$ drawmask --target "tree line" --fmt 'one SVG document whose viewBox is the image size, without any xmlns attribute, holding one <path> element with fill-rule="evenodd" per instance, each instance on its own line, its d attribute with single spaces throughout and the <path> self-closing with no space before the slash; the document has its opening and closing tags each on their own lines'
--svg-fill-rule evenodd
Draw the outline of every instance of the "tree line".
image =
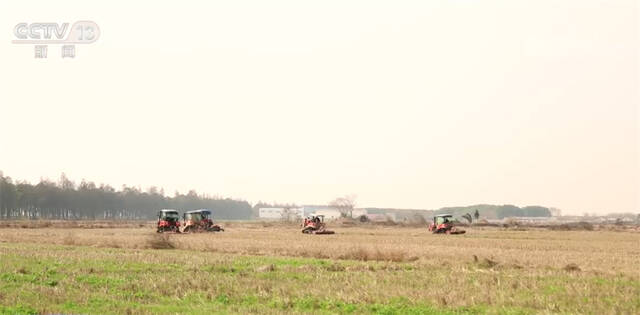
<svg viewBox="0 0 640 315">
<path fill-rule="evenodd" d="M 75 184 L 63 174 L 57 182 L 42 178 L 37 185 L 22 181 L 14 181 L 0 172 L 0 219 L 132 219 L 154 219 L 159 209 L 176 209 L 182 211 L 198 209 L 211 209 L 215 219 L 250 219 L 252 209 L 250 204 L 245 201 L 202 195 L 193 190 L 184 195 L 177 192 L 173 197 L 166 197 L 163 190 L 153 186 L 144 191 L 139 188 L 124 186 L 119 191 L 106 184 L 97 185 L 92 182 L 83 180 L 79 184 Z"/>
<path fill-rule="evenodd" d="M 397 220 L 412 220 L 418 217 L 423 217 L 430 220 L 434 215 L 443 214 L 451 214 L 457 217 L 464 217 L 468 215 L 474 218 L 476 213 L 478 213 L 478 218 L 483 219 L 502 219 L 510 217 L 548 217 L 552 216 L 552 208 L 540 206 L 532 206 L 520 207 L 513 205 L 501 205 L 477 204 L 477 205 L 454 207 L 446 207 L 435 210 L 417 209 L 372 208 L 363 208 L 370 214 L 378 214 L 395 213 Z"/>
<path fill-rule="evenodd" d="M 475 205 L 463 207 L 448 207 L 442 208 L 434 212 L 437 214 L 449 213 L 457 215 L 462 215 L 467 213 L 474 214 L 477 210 L 481 217 L 491 219 L 501 219 L 511 217 L 550 217 L 552 214 L 550 208 L 539 206 L 530 206 L 520 207 L 513 205 L 495 205 L 482 204 L 478 205 Z"/>
</svg>

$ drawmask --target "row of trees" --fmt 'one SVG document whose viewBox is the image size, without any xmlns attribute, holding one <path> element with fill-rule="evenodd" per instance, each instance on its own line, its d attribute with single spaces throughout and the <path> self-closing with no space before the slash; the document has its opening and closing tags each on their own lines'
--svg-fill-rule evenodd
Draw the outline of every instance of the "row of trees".
<svg viewBox="0 0 640 315">
<path fill-rule="evenodd" d="M 532 206 L 520 207 L 513 205 L 494 205 L 480 204 L 482 205 L 477 205 L 462 207 L 450 207 L 442 208 L 434 212 L 437 214 L 448 213 L 456 215 L 463 215 L 467 213 L 474 214 L 477 210 L 483 218 L 494 219 L 501 219 L 511 217 L 549 217 L 553 214 L 550 208 L 539 206 Z"/>
<path fill-rule="evenodd" d="M 97 185 L 92 182 L 83 181 L 79 184 L 75 184 L 62 174 L 58 182 L 47 180 L 41 180 L 36 186 L 26 182 L 15 182 L 10 178 L 4 176 L 0 171 L 0 219 L 18 218 L 71 219 L 151 219 L 155 218 L 157 211 L 164 208 L 183 210 L 203 209 L 211 209 L 217 219 L 249 219 L 251 215 L 251 207 L 248 202 L 244 201 L 200 195 L 193 190 L 186 194 L 175 193 L 173 197 L 164 196 L 164 190 L 152 187 L 143 192 L 140 188 L 123 186 L 121 190 L 117 190 L 108 185 Z"/>
</svg>

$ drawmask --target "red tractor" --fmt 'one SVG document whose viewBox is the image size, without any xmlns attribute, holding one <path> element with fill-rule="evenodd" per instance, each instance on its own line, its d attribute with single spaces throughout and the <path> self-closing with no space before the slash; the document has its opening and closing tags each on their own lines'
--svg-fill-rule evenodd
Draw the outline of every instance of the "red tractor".
<svg viewBox="0 0 640 315">
<path fill-rule="evenodd" d="M 324 215 L 315 215 L 317 216 L 312 215 L 304 219 L 302 226 L 302 233 L 307 234 L 334 234 L 334 231 L 326 230 L 326 226 L 324 222 Z"/>
<path fill-rule="evenodd" d="M 198 210 L 188 211 L 183 215 L 184 225 L 183 232 L 187 233 L 190 232 L 217 232 L 225 230 L 218 225 L 213 223 L 211 216 L 211 211 L 206 209 L 202 209 Z"/>
<path fill-rule="evenodd" d="M 467 232 L 456 228 L 454 224 L 453 216 L 449 214 L 444 214 L 442 215 L 437 215 L 433 218 L 433 222 L 429 226 L 429 230 L 435 234 L 443 233 L 446 234 L 463 234 Z"/>
<path fill-rule="evenodd" d="M 163 209 L 158 212 L 157 231 L 159 233 L 167 232 L 176 233 L 180 233 L 180 226 L 179 215 L 178 211 L 169 209 Z"/>
</svg>

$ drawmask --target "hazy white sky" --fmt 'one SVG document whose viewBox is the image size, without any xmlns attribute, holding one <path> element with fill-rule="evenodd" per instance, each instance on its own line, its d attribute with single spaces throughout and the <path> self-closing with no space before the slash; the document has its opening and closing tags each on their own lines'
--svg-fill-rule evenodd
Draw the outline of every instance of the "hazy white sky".
<svg viewBox="0 0 640 315">
<path fill-rule="evenodd" d="M 567 213 L 637 211 L 639 207 L 638 62 L 638 10 L 636 1 L 344 1 L 233 1 L 137 1 L 1 1 L 0 11 L 0 169 L 7 175 L 36 182 L 41 177 L 58 178 L 62 171 L 77 182 L 83 178 L 119 187 L 123 184 L 164 187 L 166 192 L 194 190 L 242 199 L 304 203 L 324 203 L 343 194 L 357 194 L 359 206 L 428 208 L 479 203 L 554 206 Z M 48 59 L 34 59 L 34 46 L 12 44 L 14 26 L 21 22 L 74 22 L 92 19 L 101 27 L 102 37 L 92 45 L 76 45 L 76 59 L 61 59 L 59 46 L 50 45 Z"/>
</svg>

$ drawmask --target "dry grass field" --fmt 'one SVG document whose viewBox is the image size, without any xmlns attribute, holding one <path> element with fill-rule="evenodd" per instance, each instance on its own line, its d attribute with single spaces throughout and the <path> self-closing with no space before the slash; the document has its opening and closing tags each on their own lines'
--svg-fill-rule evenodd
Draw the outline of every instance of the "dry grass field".
<svg viewBox="0 0 640 315">
<path fill-rule="evenodd" d="M 87 223 L 13 222 L 0 229 L 0 313 L 146 314 L 151 313 L 278 313 L 477 314 L 537 314 L 541 313 L 640 314 L 640 234 L 637 229 L 587 231 L 511 230 L 496 228 L 467 228 L 467 234 L 451 236 L 430 234 L 425 228 L 370 226 L 330 226 L 337 235 L 303 235 L 296 225 L 226 222 L 226 232 L 174 235 L 156 234 L 151 223 L 131 223 L 122 225 L 106 222 Z"/>
</svg>

